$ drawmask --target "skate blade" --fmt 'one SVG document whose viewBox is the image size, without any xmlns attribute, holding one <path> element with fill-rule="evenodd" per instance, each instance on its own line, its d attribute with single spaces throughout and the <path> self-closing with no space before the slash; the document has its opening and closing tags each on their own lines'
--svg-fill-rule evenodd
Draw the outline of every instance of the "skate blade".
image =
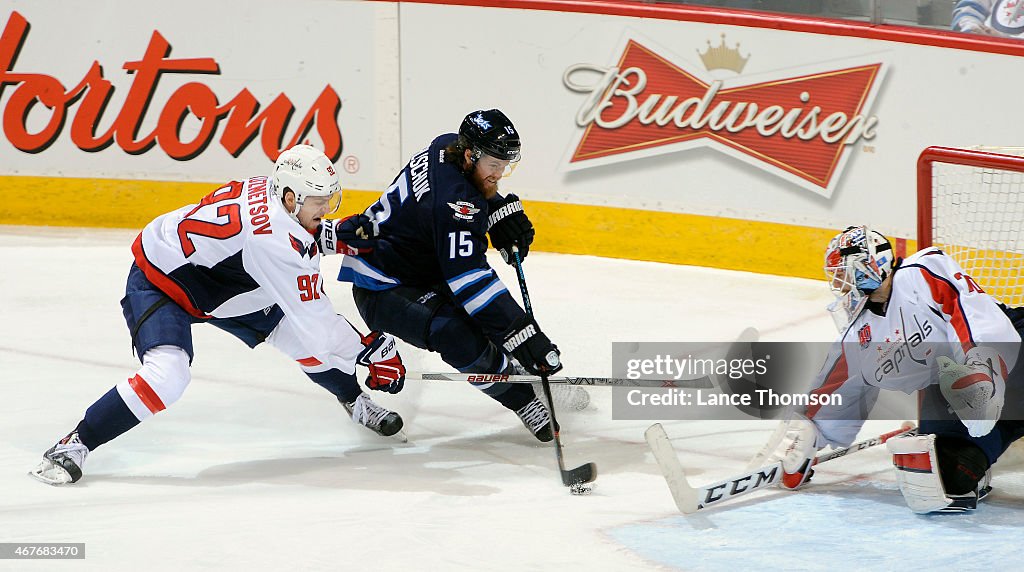
<svg viewBox="0 0 1024 572">
<path fill-rule="evenodd" d="M 27 475 L 40 482 L 53 486 L 63 486 L 72 482 L 70 474 L 61 467 L 47 461 L 43 461 L 40 465 L 28 472 Z"/>
<path fill-rule="evenodd" d="M 398 432 L 388 437 L 388 438 L 396 441 L 400 443 L 408 443 L 408 438 L 403 430 L 399 430 Z"/>
</svg>

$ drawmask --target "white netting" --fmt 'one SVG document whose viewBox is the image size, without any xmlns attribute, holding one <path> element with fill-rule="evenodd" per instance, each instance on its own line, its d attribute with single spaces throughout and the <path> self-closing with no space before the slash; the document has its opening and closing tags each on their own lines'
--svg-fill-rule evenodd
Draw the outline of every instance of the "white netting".
<svg viewBox="0 0 1024 572">
<path fill-rule="evenodd" d="M 1021 229 L 1024 224 L 1024 173 L 1008 169 L 1004 166 L 982 167 L 935 161 L 932 167 L 932 243 L 954 258 L 984 290 L 1009 306 L 1024 306 L 1024 278 L 1021 273 L 1024 260 L 1024 240 Z M 973 148 L 980 151 L 1020 157 L 1024 154 L 1024 148 Z M 1018 161 L 1024 169 L 1024 158 Z"/>
</svg>

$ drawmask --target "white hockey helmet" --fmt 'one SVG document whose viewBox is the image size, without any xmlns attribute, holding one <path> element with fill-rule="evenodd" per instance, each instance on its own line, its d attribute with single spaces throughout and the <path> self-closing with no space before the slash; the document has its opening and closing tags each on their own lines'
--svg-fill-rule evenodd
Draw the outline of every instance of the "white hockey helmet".
<svg viewBox="0 0 1024 572">
<path fill-rule="evenodd" d="M 843 295 L 855 290 L 863 296 L 875 291 L 892 271 L 893 255 L 891 244 L 883 235 L 864 226 L 852 226 L 847 228 L 832 239 L 826 249 L 824 270 L 832 291 L 838 295 Z"/>
<path fill-rule="evenodd" d="M 323 152 L 309 145 L 299 144 L 282 152 L 275 163 L 270 181 L 270 191 L 279 198 L 283 198 L 285 190 L 291 190 L 295 195 L 296 202 L 294 211 L 288 213 L 297 221 L 297 214 L 307 197 L 329 197 L 329 214 L 336 212 L 341 204 L 341 190 L 339 177 L 332 163 Z"/>
</svg>

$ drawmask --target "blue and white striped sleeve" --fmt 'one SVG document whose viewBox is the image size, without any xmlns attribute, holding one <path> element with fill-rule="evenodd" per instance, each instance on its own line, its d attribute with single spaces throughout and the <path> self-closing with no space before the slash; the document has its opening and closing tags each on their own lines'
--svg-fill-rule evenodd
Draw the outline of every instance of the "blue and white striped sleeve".
<svg viewBox="0 0 1024 572">
<path fill-rule="evenodd" d="M 954 5 L 952 23 L 952 29 L 956 31 L 971 32 L 982 32 L 991 13 L 992 7 L 992 0 L 960 0 Z"/>
</svg>

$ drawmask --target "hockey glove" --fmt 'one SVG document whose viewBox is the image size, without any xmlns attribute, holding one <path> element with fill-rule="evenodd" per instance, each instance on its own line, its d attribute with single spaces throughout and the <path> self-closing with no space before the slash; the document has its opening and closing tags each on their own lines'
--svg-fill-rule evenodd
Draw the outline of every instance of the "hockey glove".
<svg viewBox="0 0 1024 572">
<path fill-rule="evenodd" d="M 354 255 L 361 254 L 372 251 L 372 247 L 361 248 L 348 244 L 339 237 L 340 226 L 349 219 L 325 219 L 318 227 L 314 237 L 323 253 L 329 255 L 333 254 Z"/>
<path fill-rule="evenodd" d="M 821 448 L 816 445 L 819 433 L 814 424 L 802 416 L 798 416 L 788 422 L 786 433 L 776 452 L 771 455 L 770 460 L 782 463 L 783 475 L 779 485 L 784 489 L 795 490 L 810 480 L 813 475 L 812 464 L 817 451 Z"/>
<path fill-rule="evenodd" d="M 363 252 L 367 252 L 375 246 L 375 240 L 379 235 L 379 227 L 377 221 L 364 214 L 357 214 L 345 218 L 338 221 L 335 226 L 338 239 L 350 247 L 358 249 Z"/>
<path fill-rule="evenodd" d="M 503 347 L 506 353 L 510 354 L 530 373 L 534 375 L 551 374 L 561 371 L 560 353 L 558 349 L 542 331 L 531 317 L 525 315 L 516 322 L 504 336 Z"/>
<path fill-rule="evenodd" d="M 395 394 L 401 391 L 404 386 L 406 369 L 398 352 L 395 338 L 383 332 L 374 331 L 362 338 L 362 342 L 365 347 L 358 356 L 356 362 L 369 368 L 369 374 L 365 382 L 368 388 Z"/>
<path fill-rule="evenodd" d="M 1004 400 L 1005 388 L 1006 366 L 999 354 L 992 348 L 976 347 L 967 352 L 965 364 L 958 364 L 950 358 L 943 356 L 938 357 L 940 389 L 943 395 L 967 429 L 971 437 L 981 437 L 991 432 L 1000 416 Z"/>
<path fill-rule="evenodd" d="M 535 231 L 533 225 L 524 212 L 522 204 L 518 197 L 512 193 L 503 198 L 498 198 L 489 202 L 491 213 L 488 218 L 488 232 L 491 243 L 500 253 L 506 264 L 513 264 L 512 246 L 517 246 L 520 253 L 520 259 L 525 259 L 535 236 Z"/>
</svg>

